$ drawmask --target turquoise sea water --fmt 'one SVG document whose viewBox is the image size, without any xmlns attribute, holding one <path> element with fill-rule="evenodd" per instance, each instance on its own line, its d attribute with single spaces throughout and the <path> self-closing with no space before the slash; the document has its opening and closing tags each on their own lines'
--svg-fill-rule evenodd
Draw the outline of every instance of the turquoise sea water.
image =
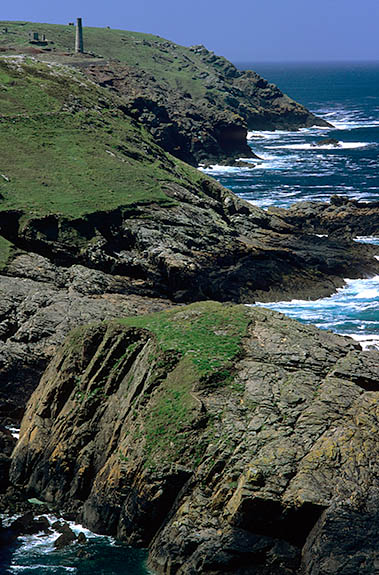
<svg viewBox="0 0 379 575">
<path fill-rule="evenodd" d="M 327 130 L 313 129 L 296 132 L 256 132 L 250 134 L 250 145 L 262 159 L 253 170 L 219 167 L 209 172 L 238 195 L 260 206 L 266 207 L 272 205 L 287 206 L 296 201 L 308 199 L 326 200 L 333 194 L 343 194 L 366 201 L 379 200 L 379 64 L 329 65 L 266 65 L 252 64 L 244 67 L 251 67 L 316 113 L 335 125 L 335 129 Z M 60 575 L 71 573 L 78 575 L 146 575 L 145 552 L 131 549 L 108 538 L 96 536 L 86 532 L 90 536 L 85 558 L 78 556 L 79 547 L 75 545 L 63 551 L 55 551 L 52 544 L 58 533 L 47 537 L 30 536 L 24 538 L 14 547 L 0 552 L 0 573 L 15 575 Z M 366 280 L 349 281 L 346 287 L 333 296 L 316 302 L 299 301 L 268 304 L 300 321 L 314 323 L 320 327 L 355 336 L 366 345 L 379 345 L 379 277 Z M 337 138 L 341 143 L 340 149 L 313 149 L 311 143 L 325 137 Z M 358 238 L 361 242 L 379 243 L 379 238 Z"/>
<path fill-rule="evenodd" d="M 216 166 L 206 171 L 239 196 L 256 205 L 266 208 L 271 205 L 285 207 L 302 200 L 328 200 L 334 193 L 365 202 L 379 201 L 379 63 L 356 64 L 260 65 L 251 64 L 239 67 L 252 68 L 269 80 L 275 83 L 285 92 L 334 126 L 330 129 L 311 128 L 293 132 L 282 131 L 270 132 L 250 132 L 249 144 L 261 160 L 251 160 L 255 165 L 254 169 Z M 379 276 L 364 280 L 348 280 L 345 287 L 331 297 L 313 302 L 300 300 L 263 305 L 282 312 L 305 323 L 312 323 L 321 328 L 352 336 L 365 347 L 379 347 Z M 339 140 L 339 148 L 328 145 L 314 148 L 314 143 L 326 138 Z M 357 241 L 379 244 L 379 237 L 360 237 Z"/>
</svg>

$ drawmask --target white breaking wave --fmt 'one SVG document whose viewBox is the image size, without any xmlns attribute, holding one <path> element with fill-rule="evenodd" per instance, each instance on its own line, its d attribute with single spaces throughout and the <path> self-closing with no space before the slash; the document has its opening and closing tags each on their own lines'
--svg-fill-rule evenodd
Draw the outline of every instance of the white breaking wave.
<svg viewBox="0 0 379 575">
<path fill-rule="evenodd" d="M 11 426 L 5 426 L 5 428 L 9 430 L 14 438 L 17 439 L 19 439 L 20 432 L 20 428 L 19 427 Z"/>
<path fill-rule="evenodd" d="M 367 142 L 345 142 L 339 141 L 337 145 L 329 144 L 321 145 L 317 145 L 309 143 L 293 144 L 284 144 L 280 146 L 269 146 L 270 149 L 283 149 L 306 150 L 318 151 L 321 150 L 331 150 L 350 149 L 354 149 L 366 147 L 372 145 Z"/>
<path fill-rule="evenodd" d="M 372 336 L 359 334 L 348 334 L 348 336 L 355 340 L 359 342 L 361 346 L 364 350 L 371 349 L 373 348 L 379 350 L 379 336 L 373 335 Z"/>
<path fill-rule="evenodd" d="M 355 242 L 368 244 L 379 245 L 379 237 L 373 236 L 357 236 L 354 240 Z"/>
<path fill-rule="evenodd" d="M 363 120 L 359 122 L 352 120 L 329 120 L 337 129 L 344 130 L 349 130 L 363 128 L 375 127 L 379 126 L 379 121 L 373 120 Z"/>
<path fill-rule="evenodd" d="M 293 134 L 293 132 L 287 131 L 281 131 L 277 130 L 275 131 L 251 131 L 247 133 L 247 140 L 260 139 L 270 140 L 277 139 L 284 135 L 288 135 Z"/>
<path fill-rule="evenodd" d="M 247 132 L 247 140 L 249 141 L 257 139 L 270 140 L 275 140 L 284 137 L 288 136 L 296 138 L 302 137 L 305 135 L 322 133 L 326 130 L 330 130 L 333 128 L 327 127 L 314 126 L 307 128 L 301 128 L 297 130 L 284 130 L 264 131 L 266 130 L 258 131 L 259 130 L 251 131 Z"/>
<path fill-rule="evenodd" d="M 230 173 L 231 174 L 240 172 L 243 168 L 232 166 L 227 166 L 214 164 L 206 168 L 201 166 L 197 169 L 203 173 L 215 175 L 216 174 Z M 251 168 L 244 168 L 246 170 Z"/>
<path fill-rule="evenodd" d="M 258 169 L 264 169 L 269 170 L 289 168 L 294 159 L 295 161 L 298 156 L 288 157 L 282 157 L 261 153 L 259 158 L 248 159 L 242 158 L 239 160 L 250 164 L 250 166 L 228 166 L 215 164 L 208 167 L 200 166 L 199 165 L 198 170 L 209 175 L 215 176 L 220 175 L 236 175 L 248 177 L 250 173 Z"/>
<path fill-rule="evenodd" d="M 345 279 L 345 286 L 338 289 L 336 293 L 331 296 L 312 301 L 296 299 L 289 301 L 272 302 L 268 303 L 258 302 L 254 304 L 278 311 L 302 322 L 312 324 L 319 328 L 331 330 L 338 334 L 352 336 L 365 349 L 378 348 L 379 336 L 379 276 L 366 279 Z"/>
<path fill-rule="evenodd" d="M 337 289 L 336 293 L 328 297 L 315 300 L 305 300 L 295 299 L 288 301 L 273 302 L 273 303 L 256 302 L 257 305 L 274 308 L 280 306 L 286 307 L 309 306 L 322 306 L 329 302 L 342 301 L 344 305 L 348 305 L 347 298 L 352 297 L 361 299 L 374 298 L 379 297 L 379 275 L 366 279 L 354 279 L 344 278 L 345 286 Z"/>
<path fill-rule="evenodd" d="M 372 118 L 365 118 L 359 117 L 359 112 L 353 110 L 339 109 L 320 109 L 313 112 L 333 125 L 337 130 L 350 130 L 362 128 L 370 128 L 379 126 L 379 120 Z"/>
<path fill-rule="evenodd" d="M 48 534 L 41 532 L 34 535 L 27 535 L 23 536 L 18 539 L 21 544 L 14 553 L 12 559 L 12 563 L 9 568 L 8 572 L 14 574 L 30 570 L 34 570 L 38 573 L 45 569 L 52 573 L 64 571 L 75 573 L 78 569 L 73 566 L 64 566 L 52 563 L 44 564 L 44 557 L 51 554 L 55 551 L 54 543 L 61 533 L 57 531 L 53 531 Z M 66 521 L 75 534 L 84 533 L 87 539 L 106 541 L 111 546 L 115 545 L 115 541 L 113 537 L 96 534 L 81 525 L 70 521 Z M 42 515 L 49 520 L 50 525 L 63 520 L 52 514 L 47 515 Z M 17 515 L 3 519 L 3 525 L 8 526 L 21 515 Z M 30 564 L 30 558 L 39 560 L 39 564 Z"/>
</svg>

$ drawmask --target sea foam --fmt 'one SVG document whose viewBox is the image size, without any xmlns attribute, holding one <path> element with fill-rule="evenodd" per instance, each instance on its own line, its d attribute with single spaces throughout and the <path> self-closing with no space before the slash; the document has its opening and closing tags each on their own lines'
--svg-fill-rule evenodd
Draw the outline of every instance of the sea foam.
<svg viewBox="0 0 379 575">
<path fill-rule="evenodd" d="M 280 146 L 269 146 L 270 149 L 281 149 L 306 150 L 316 151 L 323 150 L 335 150 L 352 149 L 356 149 L 366 147 L 372 145 L 368 142 L 345 142 L 339 141 L 337 145 L 330 144 L 320 145 L 315 145 L 310 143 L 292 144 L 284 144 Z"/>
</svg>

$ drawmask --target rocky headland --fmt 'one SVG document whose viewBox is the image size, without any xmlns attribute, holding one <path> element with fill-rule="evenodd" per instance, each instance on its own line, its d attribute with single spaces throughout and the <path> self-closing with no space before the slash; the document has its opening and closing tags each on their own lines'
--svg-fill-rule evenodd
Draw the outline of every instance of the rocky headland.
<svg viewBox="0 0 379 575">
<path fill-rule="evenodd" d="M 150 546 L 150 564 L 156 573 L 173 574 L 217 573 L 260 574 L 371 574 L 375 572 L 378 489 L 378 352 L 364 352 L 352 340 L 297 323 L 276 312 L 204 301 L 167 312 L 85 327 L 73 332 L 48 367 L 27 408 L 12 463 L 11 481 L 31 496 L 35 495 L 73 514 L 96 532 L 113 534 L 133 545 Z"/>
<path fill-rule="evenodd" d="M 113 534 L 135 546 L 149 546 L 151 567 L 159 574 L 353 575 L 374 573 L 378 491 L 376 451 L 378 384 L 378 353 L 362 351 L 352 340 L 303 326 L 279 314 L 235 304 L 330 295 L 347 278 L 367 277 L 379 273 L 379 246 L 354 243 L 356 235 L 379 234 L 379 207 L 335 198 L 329 204 L 301 203 L 288 210 L 262 210 L 239 198 L 180 159 L 195 163 L 248 155 L 246 129 L 297 129 L 320 121 L 253 72 L 242 72 L 202 47 L 184 48 L 153 36 L 111 30 L 88 29 L 89 54 L 74 56 L 69 48 L 72 27 L 35 25 L 51 36 L 48 50 L 25 46 L 25 23 L 8 24 L 0 43 L 6 58 L 0 58 L 0 110 L 2 161 L 0 181 L 0 424 L 18 424 L 30 397 L 17 446 L 9 430 L 0 427 L 0 509 L 27 511 L 27 498 L 36 497 L 99 532 Z M 25 529 L 37 529 L 33 515 L 24 516 Z"/>
<path fill-rule="evenodd" d="M 252 71 L 240 71 L 232 63 L 208 50 L 203 46 L 184 47 L 154 35 L 118 30 L 95 28 L 85 29 L 85 54 L 74 54 L 73 27 L 23 22 L 1 22 L 0 26 L 6 26 L 7 33 L 0 35 L 0 50 L 7 54 L 28 54 L 43 61 L 61 63 L 79 68 L 96 83 L 118 94 L 122 99 L 127 113 L 147 127 L 157 144 L 175 156 L 193 165 L 203 162 L 217 162 L 242 157 L 255 157 L 246 140 L 248 130 L 296 129 L 313 125 L 328 126 L 327 122 L 317 117 L 300 104 L 281 92 L 279 88 Z M 49 38 L 45 48 L 28 44 L 28 33 L 30 29 Z"/>
</svg>

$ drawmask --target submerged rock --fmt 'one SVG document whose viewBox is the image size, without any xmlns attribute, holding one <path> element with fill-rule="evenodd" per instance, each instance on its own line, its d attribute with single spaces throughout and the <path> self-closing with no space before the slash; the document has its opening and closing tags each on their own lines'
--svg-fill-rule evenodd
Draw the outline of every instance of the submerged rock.
<svg viewBox="0 0 379 575">
<path fill-rule="evenodd" d="M 157 573 L 189 575 L 193 573 L 286 574 L 357 573 L 370 574 L 375 561 L 374 531 L 378 528 L 375 504 L 379 497 L 378 459 L 379 352 L 363 352 L 355 341 L 297 323 L 274 311 L 205 302 L 154 315 L 86 328 L 73 333 L 51 363 L 28 406 L 13 459 L 11 475 L 13 482 L 67 509 L 78 507 L 78 518 L 95 531 L 115 535 L 132 545 L 150 545 L 150 564 Z M 346 531 L 348 538 L 337 536 Z"/>
<path fill-rule="evenodd" d="M 325 138 L 323 139 L 313 143 L 312 146 L 317 147 L 328 146 L 332 146 L 337 148 L 341 145 L 340 141 L 334 138 Z"/>
</svg>

